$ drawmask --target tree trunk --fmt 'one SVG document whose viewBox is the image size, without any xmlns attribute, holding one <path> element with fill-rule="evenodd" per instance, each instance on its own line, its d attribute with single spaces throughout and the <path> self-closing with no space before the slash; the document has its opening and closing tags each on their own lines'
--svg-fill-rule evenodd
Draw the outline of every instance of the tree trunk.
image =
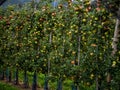
<svg viewBox="0 0 120 90">
<path fill-rule="evenodd" d="M 19 75 L 18 67 L 15 72 L 15 77 L 14 84 L 17 85 L 18 85 L 19 81 L 18 75 Z"/>
<path fill-rule="evenodd" d="M 98 78 L 97 76 L 96 79 L 96 90 L 99 90 Z"/>
<path fill-rule="evenodd" d="M 116 54 L 117 50 L 117 45 L 119 41 L 120 33 L 120 27 L 119 29 L 120 25 L 120 20 L 118 19 L 117 18 L 116 23 L 114 34 L 112 45 L 113 51 L 112 52 L 112 56 L 114 56 Z"/>
<path fill-rule="evenodd" d="M 45 79 L 44 86 L 44 90 L 49 90 L 48 85 L 48 79 L 45 74 Z"/>
<path fill-rule="evenodd" d="M 1 80 L 4 80 L 5 76 L 5 74 L 3 70 Z"/>
<path fill-rule="evenodd" d="M 118 50 L 117 46 L 119 41 L 120 35 L 120 19 L 118 18 L 117 18 L 116 23 L 114 34 L 112 45 L 113 50 L 111 55 L 114 57 L 114 56 Z M 109 86 L 108 90 L 110 90 L 111 77 L 111 73 L 109 71 L 107 76 L 108 88 Z M 118 13 L 118 17 L 119 17 L 120 13 L 120 9 L 119 7 Z"/>
<path fill-rule="evenodd" d="M 101 87 L 101 83 L 102 83 L 101 79 L 99 79 L 96 75 L 96 90 L 103 90 Z"/>
<path fill-rule="evenodd" d="M 33 79 L 32 90 L 37 90 L 37 74 L 35 70 L 33 77 Z"/>
<path fill-rule="evenodd" d="M 4 70 L 1 70 L 0 80 L 4 80 L 5 75 L 4 74 Z"/>
<path fill-rule="evenodd" d="M 7 66 L 6 71 L 6 81 L 9 81 L 9 68 Z"/>
<path fill-rule="evenodd" d="M 29 87 L 27 74 L 27 70 L 24 70 L 24 88 L 28 88 Z"/>
<path fill-rule="evenodd" d="M 8 82 L 11 82 L 11 77 L 12 75 L 11 70 L 9 70 Z"/>
<path fill-rule="evenodd" d="M 62 90 L 62 80 L 61 77 L 58 81 L 57 90 Z"/>
<path fill-rule="evenodd" d="M 75 81 L 72 85 L 72 90 L 77 90 L 77 84 L 76 86 Z"/>
<path fill-rule="evenodd" d="M 11 72 L 10 68 L 7 68 L 6 73 L 6 80 L 9 82 L 11 82 Z"/>
</svg>

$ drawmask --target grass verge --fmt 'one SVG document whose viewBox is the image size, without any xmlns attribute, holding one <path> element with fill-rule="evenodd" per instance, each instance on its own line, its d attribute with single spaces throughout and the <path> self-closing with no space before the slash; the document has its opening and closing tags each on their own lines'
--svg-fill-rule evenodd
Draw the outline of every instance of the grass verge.
<svg viewBox="0 0 120 90">
<path fill-rule="evenodd" d="M 19 90 L 19 89 L 13 86 L 6 83 L 0 82 L 0 90 Z"/>
</svg>

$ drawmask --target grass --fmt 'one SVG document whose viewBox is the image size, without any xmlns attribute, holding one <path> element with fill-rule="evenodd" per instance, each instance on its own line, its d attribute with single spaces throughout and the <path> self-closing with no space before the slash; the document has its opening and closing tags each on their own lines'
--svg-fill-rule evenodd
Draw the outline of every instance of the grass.
<svg viewBox="0 0 120 90">
<path fill-rule="evenodd" d="M 0 90 L 19 90 L 19 89 L 13 86 L 6 83 L 0 82 Z"/>
<path fill-rule="evenodd" d="M 40 88 L 43 88 L 44 86 L 44 82 L 45 76 L 46 75 L 39 73 L 37 75 L 37 83 Z M 18 89 L 13 86 L 7 84 L 1 83 L 0 84 L 0 90 L 20 90 Z M 64 82 L 62 84 L 63 90 L 71 90 L 72 81 L 68 79 L 64 80 Z M 56 90 L 57 86 L 57 81 L 53 76 L 52 79 L 49 80 L 49 84 L 50 90 Z M 29 85 L 31 87 L 32 86 L 33 78 L 33 73 L 31 72 L 27 72 Z M 95 85 L 91 86 L 92 87 L 87 87 L 81 84 L 80 86 L 80 90 L 94 90 L 95 89 Z M 24 74 L 23 70 L 22 72 L 21 70 L 19 73 L 19 80 L 20 84 L 23 84 Z M 12 81 L 14 78 L 14 76 L 12 72 Z"/>
<path fill-rule="evenodd" d="M 44 83 L 45 75 L 44 74 L 38 73 L 37 76 L 37 82 L 39 87 L 43 88 L 44 87 Z M 72 81 L 68 79 L 64 80 L 64 82 L 62 84 L 63 90 L 71 90 Z M 51 78 L 54 80 L 49 80 L 49 84 L 50 90 L 56 90 L 57 86 L 57 81 L 58 80 L 54 79 L 54 77 Z M 89 87 L 90 86 L 85 86 L 82 84 L 80 84 L 80 90 L 94 90 L 95 89 L 95 85 L 93 85 Z M 33 73 L 29 72 L 28 73 L 29 85 L 31 86 L 32 85 L 33 77 Z M 19 75 L 19 79 L 22 80 L 23 80 L 24 76 L 23 78 L 23 73 L 22 71 Z"/>
<path fill-rule="evenodd" d="M 37 75 L 37 83 L 40 88 L 44 88 L 44 83 L 45 75 L 40 73 L 39 73 Z M 50 90 L 56 90 L 57 86 L 57 80 L 52 77 L 53 80 L 49 80 L 49 86 Z M 67 79 L 67 80 L 64 81 L 62 87 L 63 85 L 63 90 L 71 90 L 71 85 L 72 81 Z M 33 73 L 29 72 L 27 72 L 28 76 L 29 86 L 32 86 L 33 78 Z M 24 76 L 23 75 L 24 72 L 20 71 L 19 76 L 19 80 L 23 83 Z"/>
<path fill-rule="evenodd" d="M 37 76 L 37 82 L 39 87 L 43 87 L 44 85 L 44 76 L 45 78 L 44 74 L 38 73 Z M 33 73 L 29 72 L 27 72 L 29 85 L 32 86 L 33 78 Z M 24 76 L 24 72 L 20 71 L 19 76 L 19 80 L 23 83 Z"/>
</svg>

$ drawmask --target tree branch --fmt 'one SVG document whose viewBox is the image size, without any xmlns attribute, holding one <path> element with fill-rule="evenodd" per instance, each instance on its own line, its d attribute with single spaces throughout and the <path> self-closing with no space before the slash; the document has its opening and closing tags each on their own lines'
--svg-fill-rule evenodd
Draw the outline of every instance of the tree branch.
<svg viewBox="0 0 120 90">
<path fill-rule="evenodd" d="M 114 56 L 117 51 L 117 45 L 119 41 L 120 33 L 120 27 L 119 29 L 120 24 L 120 20 L 118 19 L 117 18 L 116 23 L 114 34 L 112 45 L 113 51 L 112 52 L 112 56 Z"/>
</svg>

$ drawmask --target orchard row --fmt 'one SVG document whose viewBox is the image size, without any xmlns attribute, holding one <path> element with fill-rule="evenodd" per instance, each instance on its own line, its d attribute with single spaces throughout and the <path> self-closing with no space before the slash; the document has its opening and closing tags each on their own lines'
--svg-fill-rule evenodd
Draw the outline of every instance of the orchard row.
<svg viewBox="0 0 120 90">
<path fill-rule="evenodd" d="M 100 82 L 102 87 L 106 88 L 107 81 L 106 80 L 106 74 L 109 70 L 112 73 L 113 81 L 111 85 L 117 85 L 119 73 L 119 56 L 119 52 L 114 59 L 111 55 L 112 48 L 111 46 L 113 34 L 114 30 L 115 22 L 114 18 L 112 18 L 112 14 L 109 14 L 102 6 L 102 5 L 96 8 L 91 8 L 88 2 L 84 2 L 84 5 L 81 1 L 79 4 L 73 4 L 69 3 L 67 7 L 59 3 L 58 7 L 54 7 L 47 5 L 42 6 L 41 4 L 36 8 L 38 9 L 33 8 L 28 5 L 20 8 L 22 9 L 17 9 L 17 7 L 11 6 L 6 9 L 0 9 L 0 62 L 1 70 L 9 67 L 10 69 L 14 68 L 27 71 L 34 72 L 39 72 L 52 77 L 57 78 L 62 78 L 62 80 L 68 78 L 72 80 L 77 84 L 82 83 L 86 85 L 91 85 L 97 82 Z M 109 83 L 110 76 L 108 80 Z"/>
</svg>

